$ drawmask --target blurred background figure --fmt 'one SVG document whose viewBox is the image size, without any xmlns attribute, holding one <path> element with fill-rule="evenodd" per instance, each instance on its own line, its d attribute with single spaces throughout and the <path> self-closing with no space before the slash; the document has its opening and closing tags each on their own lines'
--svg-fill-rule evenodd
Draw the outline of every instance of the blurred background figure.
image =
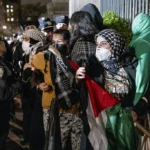
<svg viewBox="0 0 150 150">
<path fill-rule="evenodd" d="M 53 33 L 54 29 L 54 22 L 49 19 L 50 18 L 45 17 L 41 17 L 38 19 L 39 23 L 39 29 L 44 33 L 46 37 L 46 41 L 51 44 L 52 42 Z"/>
<path fill-rule="evenodd" d="M 0 128 L 0 150 L 4 150 L 5 148 L 5 142 L 8 134 L 9 128 L 9 121 L 10 117 L 9 115 L 10 111 L 10 107 L 11 103 L 12 102 L 14 97 L 21 91 L 21 86 L 19 82 L 14 82 L 13 74 L 12 72 L 12 68 L 11 64 L 7 61 L 3 55 L 6 51 L 7 50 L 6 47 L 5 42 L 1 37 L 0 40 L 0 121 L 1 119 Z"/>
<path fill-rule="evenodd" d="M 54 20 L 56 24 L 56 29 L 68 29 L 69 21 L 69 20 L 68 16 L 67 16 L 61 15 L 63 16 L 57 16 Z"/>
</svg>

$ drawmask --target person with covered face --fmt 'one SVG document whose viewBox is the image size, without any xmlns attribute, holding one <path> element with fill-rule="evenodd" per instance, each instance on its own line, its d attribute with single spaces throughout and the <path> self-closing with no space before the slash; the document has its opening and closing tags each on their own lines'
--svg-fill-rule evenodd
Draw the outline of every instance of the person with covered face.
<svg viewBox="0 0 150 150">
<path fill-rule="evenodd" d="M 12 70 L 12 66 L 3 56 L 3 55 L 6 51 L 6 47 L 5 42 L 1 37 L 0 40 L 0 117 L 1 121 L 0 126 L 0 149 L 3 150 L 5 149 L 5 144 L 7 137 L 9 129 L 9 123 L 10 115 L 9 117 L 10 109 L 10 105 L 14 97 L 20 92 L 21 92 L 22 88 L 21 84 L 18 82 L 14 82 L 13 74 Z"/>
<path fill-rule="evenodd" d="M 137 148 L 136 138 L 133 121 L 137 120 L 137 115 L 134 109 L 133 100 L 134 100 L 136 87 L 135 86 L 135 78 L 136 72 L 137 60 L 134 55 L 134 53 L 131 53 L 132 49 L 126 47 L 125 41 L 121 35 L 117 31 L 110 29 L 106 29 L 99 32 L 96 36 L 96 45 L 97 43 L 96 51 L 94 56 L 90 58 L 89 65 L 85 67 L 81 67 L 77 70 L 76 75 L 77 82 L 80 83 L 81 80 L 85 78 L 85 72 L 92 78 L 105 90 L 115 98 L 120 101 L 121 105 L 116 105 L 112 107 L 113 109 L 109 115 L 108 115 L 110 126 L 112 125 L 117 126 L 117 131 L 116 133 L 115 126 L 113 130 L 111 127 L 107 130 L 106 128 L 106 136 L 110 149 L 128 149 L 132 150 Z M 103 145 L 97 145 L 99 148 Z M 94 148 L 94 143 L 92 142 L 92 145 Z M 102 119 L 103 123 L 107 120 L 103 120 Z M 121 117 L 115 117 L 119 115 Z M 128 133 L 128 137 L 126 136 Z M 125 120 L 125 122 L 122 121 Z M 96 145 L 96 140 L 95 144 Z"/>
<path fill-rule="evenodd" d="M 24 37 L 25 35 L 27 39 L 28 37 L 28 51 L 26 51 L 25 55 L 23 73 L 22 78 L 24 90 L 22 97 L 23 110 L 24 114 L 23 113 L 24 125 L 24 143 L 25 143 L 29 142 L 30 148 L 34 150 L 34 149 L 38 150 L 43 149 L 44 137 L 44 130 L 43 123 L 42 118 L 43 120 L 41 101 L 42 97 L 42 93 L 41 91 L 37 89 L 37 85 L 40 84 L 39 86 L 43 86 L 39 83 L 43 82 L 44 78 L 43 79 L 43 74 L 39 71 L 38 70 L 34 71 L 33 68 L 30 63 L 31 60 L 34 55 L 41 51 L 44 51 L 45 47 L 46 39 L 45 34 L 40 31 L 37 29 L 31 29 L 27 31 L 26 31 Z M 40 59 L 38 61 L 41 63 Z"/>
<path fill-rule="evenodd" d="M 27 37 L 23 36 L 23 40 L 22 42 L 18 42 L 16 46 L 11 50 L 13 50 L 12 53 L 12 57 L 13 69 L 15 74 L 15 78 L 17 79 L 21 78 L 22 73 L 22 69 L 24 65 L 23 62 L 24 64 L 23 60 L 24 62 L 24 54 L 28 53 L 29 45 L 28 39 Z M 23 33 L 23 35 L 24 35 L 25 32 L 30 29 L 37 29 L 39 25 L 38 20 L 33 18 L 27 17 L 29 18 L 25 18 L 27 19 L 21 21 L 20 24 L 20 28 Z"/>
<path fill-rule="evenodd" d="M 77 90 L 73 87 L 75 81 L 74 79 L 74 75 L 70 70 L 70 69 L 66 63 L 65 57 L 66 59 L 69 53 L 69 48 L 70 34 L 68 30 L 61 29 L 54 31 L 53 39 L 54 47 L 59 51 L 62 56 L 62 58 L 57 58 L 56 56 L 56 66 L 55 71 L 56 69 L 55 83 L 56 93 L 56 97 L 59 101 L 58 103 L 59 107 L 60 127 L 62 149 L 69 149 L 67 143 L 71 144 L 70 145 L 70 150 L 71 148 L 74 150 L 79 150 L 81 145 L 81 135 L 83 127 L 83 123 L 80 117 L 80 111 L 79 94 Z"/>
<path fill-rule="evenodd" d="M 68 144 L 71 138 L 71 144 L 68 145 L 75 149 L 80 149 L 81 136 L 82 126 L 82 121 L 79 117 L 79 112 L 80 108 L 78 96 L 78 92 L 72 87 L 74 80 L 74 75 L 69 70 L 68 66 L 65 64 L 64 59 L 67 57 L 68 53 L 69 46 L 70 34 L 68 30 L 61 29 L 54 32 L 53 39 L 53 43 L 54 45 L 49 47 L 48 51 L 41 52 L 33 56 L 31 60 L 31 64 L 34 68 L 42 71 L 44 75 L 44 83 L 45 87 L 38 87 L 43 93 L 42 103 L 43 111 L 43 119 L 45 131 L 45 149 L 48 149 L 52 145 L 57 149 L 61 149 L 61 147 L 65 150 L 68 146 L 67 142 Z M 57 103 L 58 111 L 59 116 L 55 115 L 57 114 L 56 109 L 52 104 Z M 58 117 L 60 121 L 60 127 L 58 122 L 56 122 L 57 118 Z M 45 88 L 51 87 L 48 92 Z M 51 112 L 55 112 L 54 114 Z M 58 133 L 60 130 L 60 134 Z M 61 141 L 59 141 L 60 139 L 61 137 Z M 53 140 L 50 139 L 55 139 Z"/>
</svg>

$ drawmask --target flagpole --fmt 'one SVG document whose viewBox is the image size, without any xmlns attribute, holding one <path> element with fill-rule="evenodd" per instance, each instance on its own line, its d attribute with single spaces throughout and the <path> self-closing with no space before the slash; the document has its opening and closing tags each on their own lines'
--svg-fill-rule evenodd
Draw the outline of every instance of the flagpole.
<svg viewBox="0 0 150 150">
<path fill-rule="evenodd" d="M 135 123 L 138 129 L 139 129 L 146 135 L 150 138 L 150 132 L 145 129 L 138 121 L 135 121 Z"/>
</svg>

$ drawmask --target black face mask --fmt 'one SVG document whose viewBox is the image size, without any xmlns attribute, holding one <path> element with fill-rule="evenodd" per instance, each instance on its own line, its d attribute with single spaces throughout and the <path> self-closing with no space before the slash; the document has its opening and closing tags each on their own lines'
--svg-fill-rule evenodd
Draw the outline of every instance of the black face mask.
<svg viewBox="0 0 150 150">
<path fill-rule="evenodd" d="M 55 44 L 54 47 L 63 55 L 65 55 L 67 52 L 67 45 L 65 44 Z"/>
</svg>

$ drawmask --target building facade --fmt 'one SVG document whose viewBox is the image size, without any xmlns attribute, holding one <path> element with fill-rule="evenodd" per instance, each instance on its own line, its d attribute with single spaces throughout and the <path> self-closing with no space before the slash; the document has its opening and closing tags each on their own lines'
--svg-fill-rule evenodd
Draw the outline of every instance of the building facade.
<svg viewBox="0 0 150 150">
<path fill-rule="evenodd" d="M 20 0 L 1 0 L 0 3 L 0 14 L 1 18 L 0 16 L 1 22 L 0 21 L 1 27 L 1 36 L 7 36 L 5 37 L 9 36 L 14 33 L 18 30 L 19 21 L 20 15 L 19 15 L 20 13 L 19 12 Z"/>
<path fill-rule="evenodd" d="M 54 18 L 59 15 L 67 15 L 68 17 L 69 13 L 69 0 L 50 0 L 52 1 L 48 3 L 47 6 L 47 13 L 48 17 L 53 18 Z"/>
</svg>

